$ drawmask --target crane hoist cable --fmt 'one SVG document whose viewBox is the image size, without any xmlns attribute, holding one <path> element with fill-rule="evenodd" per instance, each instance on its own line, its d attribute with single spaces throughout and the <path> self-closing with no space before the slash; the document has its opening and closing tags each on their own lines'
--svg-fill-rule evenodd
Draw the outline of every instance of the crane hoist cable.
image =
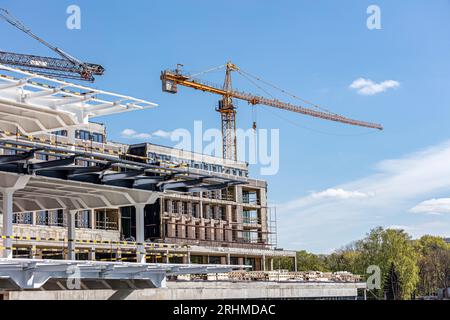
<svg viewBox="0 0 450 320">
<path fill-rule="evenodd" d="M 287 95 L 293 98 L 303 102 L 311 106 L 323 111 L 327 112 L 331 114 L 338 115 L 338 114 L 331 111 L 323 107 L 309 101 L 289 92 L 271 83 L 249 73 L 241 69 L 240 70 L 241 75 L 244 74 L 255 79 Z"/>
<path fill-rule="evenodd" d="M 188 78 L 191 79 L 200 75 L 215 71 L 219 70 L 225 67 L 226 67 L 225 63 L 224 65 L 222 65 L 205 70 L 191 75 L 190 74 Z"/>
<path fill-rule="evenodd" d="M 276 98 L 270 93 L 270 92 L 259 85 L 253 80 L 245 74 L 237 70 L 238 73 L 254 85 L 259 89 L 274 99 Z M 253 123 L 252 127 L 256 133 L 257 126 L 256 111 L 257 111 L 256 106 L 257 105 L 252 105 L 252 119 Z"/>
<path fill-rule="evenodd" d="M 360 133 L 350 134 L 331 132 L 320 130 L 300 124 L 287 117 L 282 116 L 280 113 L 276 112 L 271 108 L 268 107 L 264 105 L 261 105 L 261 109 L 282 120 L 287 122 L 292 125 L 305 130 L 329 136 L 335 136 L 350 137 L 363 136 L 376 133 L 374 132 L 376 131 L 368 131 Z"/>
<path fill-rule="evenodd" d="M 356 134 L 344 134 L 328 132 L 312 128 L 302 125 L 298 124 L 298 123 L 280 115 L 264 105 L 258 105 L 264 110 L 276 116 L 280 119 L 289 122 L 290 124 L 306 130 L 326 135 L 335 136 L 358 136 L 370 134 L 375 133 L 372 131 L 366 133 Z M 275 99 L 275 96 L 271 94 L 268 90 L 257 84 L 252 78 L 256 78 L 255 76 L 251 76 L 246 72 L 241 69 L 240 68 L 237 72 L 246 79 L 254 85 L 259 89 L 274 99 Z M 318 106 L 317 107 L 325 111 L 330 112 L 325 109 Z M 256 125 L 256 120 L 252 120 L 254 121 L 254 126 L 253 124 L 254 130 Z M 252 113 L 255 107 L 257 105 L 252 105 Z M 297 97 L 302 101 L 307 101 L 299 97 Z M 290 95 L 294 97 L 296 95 Z M 264 82 L 263 80 L 260 81 Z"/>
</svg>

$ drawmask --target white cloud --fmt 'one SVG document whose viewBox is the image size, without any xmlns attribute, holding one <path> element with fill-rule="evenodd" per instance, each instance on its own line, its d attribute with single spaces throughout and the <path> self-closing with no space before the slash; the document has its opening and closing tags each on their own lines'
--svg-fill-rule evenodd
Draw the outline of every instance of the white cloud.
<svg viewBox="0 0 450 320">
<path fill-rule="evenodd" d="M 306 195 L 278 205 L 278 242 L 282 247 L 289 248 L 304 249 L 323 253 L 328 252 L 333 248 L 345 245 L 355 240 L 360 239 L 371 229 L 377 226 L 388 226 L 393 225 L 409 227 L 408 231 L 415 238 L 427 233 L 444 236 L 450 236 L 450 215 L 412 215 L 410 210 L 423 199 L 442 198 L 450 194 L 450 141 L 396 159 L 386 160 L 376 164 L 374 173 L 362 178 L 339 185 L 318 193 Z M 440 213 L 446 208 L 446 201 L 434 201 L 434 211 L 439 204 Z M 293 243 L 306 243 L 301 247 L 294 247 Z M 425 208 L 431 208 L 430 202 Z M 424 209 L 423 205 L 418 208 Z"/>
<path fill-rule="evenodd" d="M 160 130 L 158 130 L 152 133 L 140 133 L 132 129 L 126 128 L 128 129 L 124 129 L 121 133 L 122 137 L 130 139 L 137 139 L 142 140 L 154 138 L 171 138 L 172 134 L 172 132 Z"/>
<path fill-rule="evenodd" d="M 137 134 L 138 133 L 134 130 L 130 129 L 125 129 L 121 132 L 122 136 L 127 137 L 131 137 Z"/>
<path fill-rule="evenodd" d="M 336 189 L 332 188 L 323 191 L 310 194 L 313 198 L 318 199 L 328 198 L 347 199 L 364 198 L 368 197 L 373 196 L 373 193 L 366 193 L 358 191 L 348 191 L 341 188 Z"/>
<path fill-rule="evenodd" d="M 148 139 L 152 137 L 152 135 L 147 133 L 138 133 L 134 135 L 133 138 L 142 139 Z"/>
<path fill-rule="evenodd" d="M 387 226 L 386 229 L 401 230 L 407 231 L 407 232 L 414 229 L 412 228 L 414 227 L 403 225 L 389 225 L 391 226 Z"/>
<path fill-rule="evenodd" d="M 152 135 L 157 137 L 166 138 L 170 138 L 172 136 L 172 132 L 165 131 L 161 130 L 158 130 L 154 132 L 153 131 Z"/>
<path fill-rule="evenodd" d="M 440 198 L 436 199 L 432 199 L 424 201 L 418 204 L 412 208 L 411 207 L 410 212 L 415 213 L 440 214 L 446 213 L 450 213 L 450 198 Z"/>
<path fill-rule="evenodd" d="M 362 95 L 375 95 L 385 91 L 392 88 L 396 88 L 400 86 L 400 83 L 394 80 L 386 80 L 379 83 L 375 83 L 375 82 L 369 79 L 359 78 L 353 81 L 349 88 L 357 90 L 358 93 Z"/>
</svg>

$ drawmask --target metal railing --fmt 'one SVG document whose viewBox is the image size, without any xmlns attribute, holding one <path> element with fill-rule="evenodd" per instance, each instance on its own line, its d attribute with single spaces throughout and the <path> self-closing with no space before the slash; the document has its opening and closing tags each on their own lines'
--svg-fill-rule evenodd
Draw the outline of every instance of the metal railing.
<svg viewBox="0 0 450 320">
<path fill-rule="evenodd" d="M 27 212 L 25 213 L 14 213 L 13 216 L 13 223 L 16 224 L 32 225 L 33 223 L 33 213 L 31 212 Z"/>
<path fill-rule="evenodd" d="M 101 220 L 97 220 L 95 226 L 96 229 L 105 230 L 118 230 L 118 223 L 115 221 Z"/>
</svg>

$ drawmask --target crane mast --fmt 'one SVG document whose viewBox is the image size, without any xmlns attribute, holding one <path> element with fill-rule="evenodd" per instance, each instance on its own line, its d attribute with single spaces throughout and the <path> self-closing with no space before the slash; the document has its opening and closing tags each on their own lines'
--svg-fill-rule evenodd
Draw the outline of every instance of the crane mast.
<svg viewBox="0 0 450 320">
<path fill-rule="evenodd" d="M 240 70 L 237 66 L 229 62 L 225 66 L 226 68 L 225 81 L 222 88 L 203 82 L 188 75 L 182 74 L 178 67 L 176 71 L 169 70 L 161 71 L 162 91 L 174 94 L 178 92 L 178 85 L 188 87 L 205 92 L 221 95 L 222 97 L 216 110 L 221 114 L 222 126 L 223 152 L 223 159 L 237 160 L 236 121 L 236 109 L 233 103 L 233 99 L 237 99 L 245 101 L 252 105 L 263 105 L 298 113 L 309 116 L 350 125 L 382 130 L 384 128 L 379 124 L 357 120 L 349 118 L 330 112 L 316 110 L 302 106 L 264 97 L 243 92 L 232 89 L 231 80 L 231 72 Z"/>
<path fill-rule="evenodd" d="M 227 63 L 226 68 L 226 74 L 223 89 L 225 93 L 220 101 L 219 99 L 219 106 L 216 110 L 221 114 L 222 131 L 223 159 L 237 159 L 236 120 L 236 110 L 233 104 L 232 93 L 231 72 L 238 68 L 231 63 Z"/>
</svg>

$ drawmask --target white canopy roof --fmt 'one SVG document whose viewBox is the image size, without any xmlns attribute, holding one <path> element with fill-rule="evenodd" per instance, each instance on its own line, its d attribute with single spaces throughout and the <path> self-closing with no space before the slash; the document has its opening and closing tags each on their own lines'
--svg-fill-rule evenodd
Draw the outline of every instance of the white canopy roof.
<svg viewBox="0 0 450 320">
<path fill-rule="evenodd" d="M 17 128 L 23 134 L 33 134 L 64 129 L 68 127 L 87 123 L 90 118 L 135 110 L 139 110 L 156 107 L 157 104 L 140 99 L 87 87 L 34 74 L 9 67 L 0 64 L 0 128 L 6 131 L 15 132 Z"/>
</svg>

